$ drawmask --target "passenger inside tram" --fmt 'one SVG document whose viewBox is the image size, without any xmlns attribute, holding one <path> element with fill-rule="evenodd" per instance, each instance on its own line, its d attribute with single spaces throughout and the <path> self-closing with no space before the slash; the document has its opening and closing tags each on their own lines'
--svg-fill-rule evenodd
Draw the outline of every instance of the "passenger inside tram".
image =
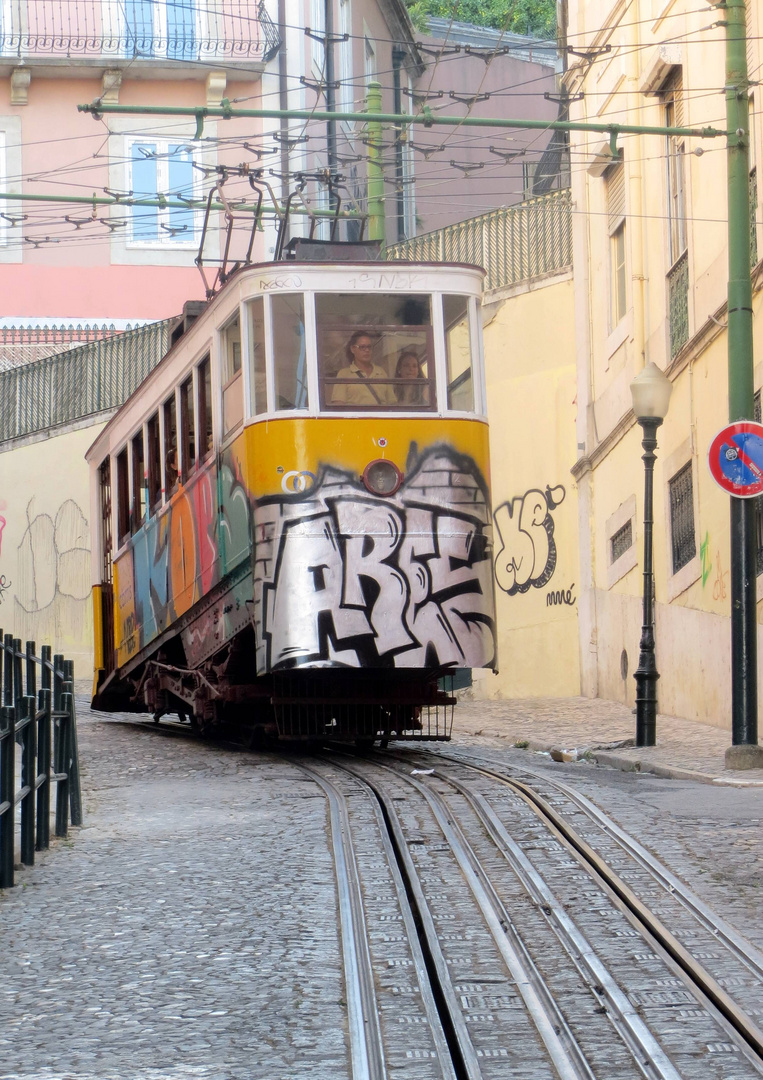
<svg viewBox="0 0 763 1080">
<path fill-rule="evenodd" d="M 337 372 L 336 381 L 332 389 L 331 404 L 374 406 L 378 405 L 392 405 L 396 400 L 387 370 L 374 362 L 374 340 L 368 332 L 358 329 L 352 334 L 347 343 L 345 353 L 348 364 Z"/>
</svg>

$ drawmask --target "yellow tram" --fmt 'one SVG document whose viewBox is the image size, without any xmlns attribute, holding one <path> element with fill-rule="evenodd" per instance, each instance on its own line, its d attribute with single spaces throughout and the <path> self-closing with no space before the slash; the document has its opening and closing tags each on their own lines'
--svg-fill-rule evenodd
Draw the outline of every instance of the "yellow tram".
<svg viewBox="0 0 763 1080">
<path fill-rule="evenodd" d="M 93 588 L 96 634 L 95 707 L 178 714 L 201 729 L 224 721 L 285 739 L 377 740 L 450 737 L 449 697 L 442 679 L 457 669 L 494 666 L 495 646 L 488 446 L 480 317 L 481 269 L 459 265 L 299 259 L 239 269 L 211 301 L 187 310 L 170 351 L 107 425 L 88 452 L 93 502 Z"/>
</svg>

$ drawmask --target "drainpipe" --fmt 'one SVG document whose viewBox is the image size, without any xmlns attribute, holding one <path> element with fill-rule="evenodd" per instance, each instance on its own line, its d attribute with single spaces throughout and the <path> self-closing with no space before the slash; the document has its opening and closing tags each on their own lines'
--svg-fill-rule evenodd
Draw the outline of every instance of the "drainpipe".
<svg viewBox="0 0 763 1080">
<path fill-rule="evenodd" d="M 396 199 L 397 238 L 400 242 L 405 239 L 405 208 L 403 156 L 403 127 L 396 124 L 395 131 L 394 153 L 395 165 Z M 401 68 L 405 55 L 404 51 L 393 47 L 392 54 L 393 98 L 393 111 L 397 114 L 402 113 Z"/>
</svg>

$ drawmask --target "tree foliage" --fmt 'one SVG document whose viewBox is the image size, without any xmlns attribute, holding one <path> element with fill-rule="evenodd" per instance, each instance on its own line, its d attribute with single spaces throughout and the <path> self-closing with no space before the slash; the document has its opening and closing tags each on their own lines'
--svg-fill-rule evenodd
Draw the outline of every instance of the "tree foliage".
<svg viewBox="0 0 763 1080">
<path fill-rule="evenodd" d="M 426 33 L 428 17 L 444 18 L 491 28 L 548 39 L 556 39 L 556 0 L 508 0 L 478 0 L 405 0 L 416 30 Z"/>
</svg>

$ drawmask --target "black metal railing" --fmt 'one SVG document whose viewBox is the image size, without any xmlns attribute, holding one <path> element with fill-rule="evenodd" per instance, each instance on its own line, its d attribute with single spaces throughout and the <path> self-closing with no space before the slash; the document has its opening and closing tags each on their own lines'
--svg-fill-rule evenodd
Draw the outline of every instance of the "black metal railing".
<svg viewBox="0 0 763 1080">
<path fill-rule="evenodd" d="M 19 824 L 20 863 L 29 866 L 34 864 L 36 852 L 50 847 L 51 792 L 55 784 L 55 836 L 65 838 L 70 824 L 81 825 L 82 817 L 72 663 L 59 654 L 51 657 L 51 646 L 42 646 L 39 659 L 35 654 L 35 642 L 28 642 L 23 650 L 21 640 L 0 631 L 0 684 L 3 698 L 0 707 L 0 889 L 14 886 L 17 820 Z M 16 780 L 17 745 L 20 749 L 19 785 Z"/>
</svg>

